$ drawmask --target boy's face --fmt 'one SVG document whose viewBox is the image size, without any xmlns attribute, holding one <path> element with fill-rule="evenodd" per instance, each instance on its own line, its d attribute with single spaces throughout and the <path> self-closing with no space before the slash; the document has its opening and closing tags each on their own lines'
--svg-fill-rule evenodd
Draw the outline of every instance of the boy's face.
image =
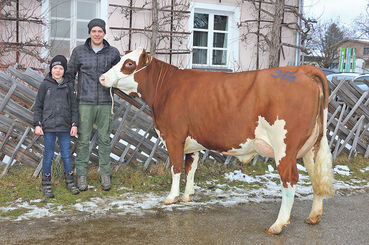
<svg viewBox="0 0 369 245">
<path fill-rule="evenodd" d="M 102 45 L 105 34 L 102 28 L 98 26 L 96 26 L 92 28 L 89 34 L 91 38 L 92 43 L 96 46 Z"/>
<path fill-rule="evenodd" d="M 62 78 L 64 74 L 64 69 L 62 65 L 55 65 L 54 67 L 53 65 L 51 72 L 53 80 L 54 79 L 58 81 L 58 80 L 62 79 Z"/>
</svg>

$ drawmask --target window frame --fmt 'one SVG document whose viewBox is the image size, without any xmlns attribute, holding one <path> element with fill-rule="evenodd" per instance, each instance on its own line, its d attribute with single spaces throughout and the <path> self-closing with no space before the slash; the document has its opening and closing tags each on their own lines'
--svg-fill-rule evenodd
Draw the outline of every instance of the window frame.
<svg viewBox="0 0 369 245">
<path fill-rule="evenodd" d="M 189 30 L 191 33 L 189 43 L 189 50 L 198 49 L 206 49 L 203 47 L 193 46 L 194 31 L 205 31 L 204 29 L 200 29 L 194 28 L 194 17 L 195 13 L 202 14 L 209 14 L 208 29 L 205 29 L 208 33 L 207 56 L 207 64 L 193 64 L 193 53 L 192 51 L 188 58 L 188 63 L 191 68 L 198 69 L 225 70 L 230 70 L 234 71 L 237 69 L 239 60 L 238 58 L 239 38 L 239 31 L 237 24 L 240 18 L 240 8 L 235 6 L 217 5 L 213 4 L 197 3 L 191 3 L 190 10 L 191 12 L 189 20 Z M 227 31 L 214 30 L 214 15 L 227 16 L 228 18 L 228 26 Z M 226 65 L 212 65 L 213 59 L 213 54 L 212 54 L 214 50 L 227 50 Z M 225 48 L 213 47 L 214 33 L 227 33 L 227 47 Z"/>
<path fill-rule="evenodd" d="M 107 19 L 108 0 L 70 0 L 71 4 L 71 13 L 72 13 L 70 18 L 66 18 L 60 17 L 56 19 L 61 20 L 65 19 L 71 21 L 70 32 L 70 37 L 68 38 L 55 37 L 51 37 L 51 22 L 53 17 L 51 15 L 51 5 L 50 0 L 46 0 L 48 1 L 43 1 L 42 8 L 42 13 L 48 13 L 44 17 L 44 21 L 48 24 L 41 27 L 44 34 L 42 39 L 50 45 L 51 45 L 52 40 L 65 40 L 69 41 L 69 53 L 71 54 L 72 50 L 81 43 L 87 39 L 80 39 L 82 38 L 77 39 L 77 20 L 79 21 L 83 19 L 76 18 L 77 12 L 77 1 L 84 2 L 94 2 L 96 5 L 96 14 L 95 18 Z M 42 53 L 43 58 L 47 58 L 50 53 L 51 49 L 43 48 Z M 88 32 L 87 23 L 89 22 L 86 22 L 86 33 Z M 87 21 L 91 20 L 86 20 Z"/>
</svg>

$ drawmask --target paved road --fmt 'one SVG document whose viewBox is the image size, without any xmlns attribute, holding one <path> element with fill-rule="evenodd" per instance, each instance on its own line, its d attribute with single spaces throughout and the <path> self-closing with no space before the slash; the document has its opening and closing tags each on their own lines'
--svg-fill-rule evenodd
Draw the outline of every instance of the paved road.
<svg viewBox="0 0 369 245">
<path fill-rule="evenodd" d="M 342 197 L 337 196 L 325 201 L 325 214 L 320 224 L 314 226 L 308 225 L 303 222 L 310 210 L 311 201 L 296 200 L 292 213 L 290 225 L 279 236 L 270 236 L 264 233 L 264 229 L 272 224 L 278 213 L 280 202 L 258 203 L 249 203 L 227 208 L 214 206 L 184 211 L 158 211 L 154 214 L 150 214 L 142 216 L 117 216 L 113 214 L 106 216 L 94 217 L 82 215 L 40 219 L 19 222 L 9 221 L 0 221 L 0 244 L 342 244 L 346 245 L 363 244 L 369 244 L 369 192 Z"/>
</svg>

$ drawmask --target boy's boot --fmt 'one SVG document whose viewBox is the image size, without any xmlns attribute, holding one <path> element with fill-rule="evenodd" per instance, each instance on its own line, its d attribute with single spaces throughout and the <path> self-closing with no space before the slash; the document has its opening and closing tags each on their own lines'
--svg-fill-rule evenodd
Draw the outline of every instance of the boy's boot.
<svg viewBox="0 0 369 245">
<path fill-rule="evenodd" d="M 51 174 L 43 174 L 42 177 L 42 190 L 44 194 L 45 197 L 50 198 L 54 198 L 54 195 L 52 191 Z"/>
<path fill-rule="evenodd" d="M 74 182 L 74 179 L 73 172 L 69 172 L 71 173 L 65 173 L 66 187 L 73 195 L 79 194 L 79 190 L 76 186 Z"/>
</svg>

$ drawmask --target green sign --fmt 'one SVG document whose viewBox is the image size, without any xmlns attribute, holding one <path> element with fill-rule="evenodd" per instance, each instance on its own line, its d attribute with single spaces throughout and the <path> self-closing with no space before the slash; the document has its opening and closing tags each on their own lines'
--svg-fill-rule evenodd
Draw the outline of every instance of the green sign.
<svg viewBox="0 0 369 245">
<path fill-rule="evenodd" d="M 346 59 L 345 72 L 350 72 L 351 68 L 351 48 L 347 48 L 346 51 Z"/>
<path fill-rule="evenodd" d="M 339 58 L 339 72 L 343 72 L 344 68 L 346 49 L 345 48 L 341 48 Z"/>
<path fill-rule="evenodd" d="M 352 55 L 352 72 L 355 72 L 356 63 L 355 58 L 356 60 L 356 50 L 357 49 L 353 48 Z"/>
</svg>

